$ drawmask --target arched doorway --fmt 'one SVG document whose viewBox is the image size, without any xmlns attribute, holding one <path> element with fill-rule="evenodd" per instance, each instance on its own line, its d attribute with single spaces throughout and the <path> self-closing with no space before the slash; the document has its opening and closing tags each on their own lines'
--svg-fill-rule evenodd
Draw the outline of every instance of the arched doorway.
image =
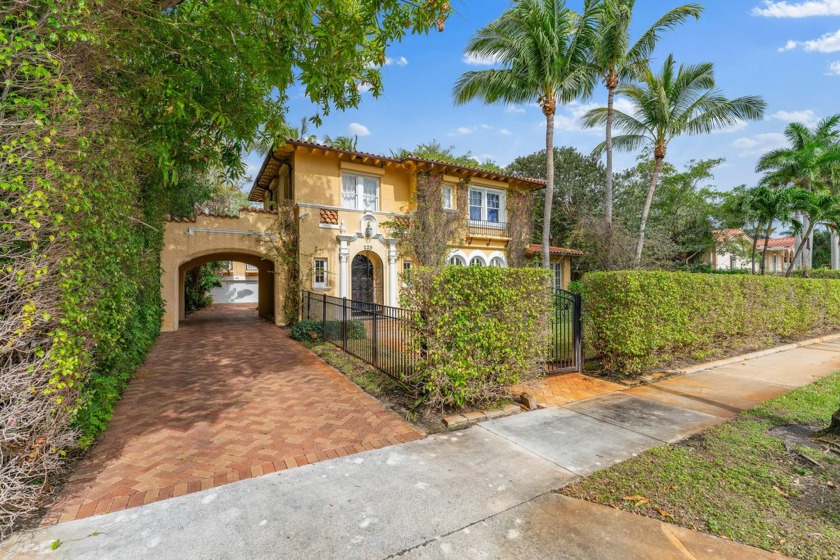
<svg viewBox="0 0 840 560">
<path fill-rule="evenodd" d="M 275 317 L 275 267 L 273 261 L 258 255 L 241 252 L 209 252 L 209 253 L 190 259 L 178 266 L 178 286 L 177 297 L 179 310 L 178 321 L 186 319 L 185 298 L 185 280 L 188 271 L 202 265 L 212 262 L 229 261 L 242 263 L 256 272 L 255 276 L 257 280 L 256 287 L 258 291 L 257 298 L 256 311 L 260 317 L 273 321 Z"/>
<path fill-rule="evenodd" d="M 353 258 L 351 265 L 351 299 L 355 301 L 370 303 L 375 303 L 375 282 L 374 265 L 370 258 L 364 254 L 360 253 Z"/>
</svg>

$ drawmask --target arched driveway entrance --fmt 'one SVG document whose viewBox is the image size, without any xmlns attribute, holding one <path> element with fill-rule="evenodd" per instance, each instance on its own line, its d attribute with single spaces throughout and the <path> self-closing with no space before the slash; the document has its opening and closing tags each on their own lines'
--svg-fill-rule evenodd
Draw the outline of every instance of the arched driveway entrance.
<svg viewBox="0 0 840 560">
<path fill-rule="evenodd" d="M 185 314 L 184 293 L 185 276 L 188 270 L 209 262 L 220 261 L 237 261 L 255 266 L 258 270 L 259 286 L 259 298 L 258 309 L 260 316 L 283 326 L 288 321 L 283 311 L 283 302 L 285 295 L 284 277 L 273 255 L 272 230 L 276 216 L 273 212 L 245 209 L 237 216 L 200 215 L 193 220 L 173 219 L 165 223 L 164 246 L 161 259 L 162 273 L 162 295 L 165 302 L 165 310 L 162 328 L 164 332 L 176 331 Z"/>
</svg>

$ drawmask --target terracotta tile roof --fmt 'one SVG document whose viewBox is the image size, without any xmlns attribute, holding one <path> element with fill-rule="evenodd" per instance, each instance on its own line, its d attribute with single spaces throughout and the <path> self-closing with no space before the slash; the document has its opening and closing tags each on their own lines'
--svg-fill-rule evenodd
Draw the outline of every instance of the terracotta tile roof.
<svg viewBox="0 0 840 560">
<path fill-rule="evenodd" d="M 338 216 L 338 211 L 334 210 L 324 209 L 320 209 L 320 223 L 330 225 L 339 225 Z"/>
<path fill-rule="evenodd" d="M 555 256 L 580 256 L 584 255 L 584 252 L 579 250 L 554 246 L 549 246 L 549 254 Z M 530 244 L 526 249 L 526 253 L 530 255 L 542 254 L 542 245 L 538 244 Z"/>
<path fill-rule="evenodd" d="M 164 219 L 169 222 L 179 222 L 194 223 L 199 216 L 229 219 L 237 219 L 242 212 L 265 214 L 276 214 L 274 211 L 246 207 L 240 209 L 238 213 L 218 214 L 207 211 L 202 211 L 193 217 L 180 217 L 167 214 Z"/>
<path fill-rule="evenodd" d="M 776 248 L 793 248 L 795 245 L 795 237 L 785 237 L 783 238 L 772 238 L 768 240 L 767 245 L 767 249 Z M 758 246 L 763 248 L 764 244 L 764 240 L 759 240 Z"/>
<path fill-rule="evenodd" d="M 482 168 L 478 166 L 464 166 L 442 161 L 421 158 L 411 155 L 404 158 L 400 158 L 359 151 L 342 149 L 315 142 L 311 142 L 299 139 L 287 139 L 285 145 L 296 147 L 308 147 L 350 156 L 354 158 L 363 158 L 398 164 L 412 163 L 417 164 L 426 164 L 475 175 L 479 175 L 489 179 L 511 182 L 525 183 L 536 188 L 541 188 L 545 186 L 545 180 L 536 178 L 507 174 Z M 272 150 L 265 159 L 253 185 L 248 200 L 257 201 L 261 200 L 262 193 L 268 188 L 270 182 L 280 165 L 276 150 Z"/>
<path fill-rule="evenodd" d="M 727 241 L 735 237 L 746 236 L 745 232 L 740 228 L 734 228 L 730 229 L 713 230 L 712 235 L 716 242 L 722 242 Z"/>
</svg>

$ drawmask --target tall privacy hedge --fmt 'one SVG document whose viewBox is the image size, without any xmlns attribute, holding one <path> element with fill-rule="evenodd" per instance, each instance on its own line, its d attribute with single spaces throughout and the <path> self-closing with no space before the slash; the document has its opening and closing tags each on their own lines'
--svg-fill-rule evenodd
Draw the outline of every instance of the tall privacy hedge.
<svg viewBox="0 0 840 560">
<path fill-rule="evenodd" d="M 588 273 L 583 279 L 584 317 L 586 324 L 587 346 L 600 356 L 606 368 L 630 375 L 683 358 L 702 359 L 731 351 L 769 344 L 776 341 L 818 334 L 840 329 L 840 281 L 766 276 L 698 274 L 694 273 L 621 271 Z"/>
<path fill-rule="evenodd" d="M 420 267 L 412 271 L 410 285 L 403 295 L 403 306 L 415 310 L 415 324 L 422 350 L 421 360 L 411 380 L 425 394 L 429 405 L 439 408 L 486 404 L 502 396 L 506 386 L 541 374 L 549 343 L 549 319 L 552 303 L 550 292 L 550 275 L 543 269 L 447 266 L 437 269 Z"/>
</svg>

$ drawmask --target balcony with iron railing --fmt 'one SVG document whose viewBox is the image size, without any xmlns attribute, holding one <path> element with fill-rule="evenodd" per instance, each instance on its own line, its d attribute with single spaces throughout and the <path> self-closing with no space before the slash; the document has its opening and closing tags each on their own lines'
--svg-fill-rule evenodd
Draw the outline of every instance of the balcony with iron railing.
<svg viewBox="0 0 840 560">
<path fill-rule="evenodd" d="M 471 237 L 506 238 L 510 237 L 509 228 L 509 224 L 505 222 L 500 222 L 473 220 L 468 220 L 468 232 Z"/>
</svg>

